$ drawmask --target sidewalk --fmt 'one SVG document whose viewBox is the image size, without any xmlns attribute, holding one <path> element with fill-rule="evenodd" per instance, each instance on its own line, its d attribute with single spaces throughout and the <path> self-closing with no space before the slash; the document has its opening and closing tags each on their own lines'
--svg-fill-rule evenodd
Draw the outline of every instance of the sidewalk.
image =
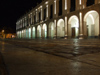
<svg viewBox="0 0 100 75">
<path fill-rule="evenodd" d="M 7 71 L 7 69 L 2 56 L 1 51 L 0 54 L 0 75 L 9 75 Z"/>
</svg>

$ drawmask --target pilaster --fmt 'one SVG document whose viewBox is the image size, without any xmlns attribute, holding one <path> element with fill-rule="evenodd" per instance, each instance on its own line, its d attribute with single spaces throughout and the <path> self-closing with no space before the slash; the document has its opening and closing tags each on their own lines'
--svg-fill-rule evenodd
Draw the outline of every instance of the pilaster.
<svg viewBox="0 0 100 75">
<path fill-rule="evenodd" d="M 68 33 L 68 24 L 67 15 L 65 18 L 65 39 L 67 39 Z"/>
<path fill-rule="evenodd" d="M 54 39 L 58 38 L 57 37 L 57 20 L 54 20 L 55 27 L 53 28 L 55 28 Z"/>
<path fill-rule="evenodd" d="M 41 40 L 43 37 L 43 25 L 41 23 L 40 27 L 41 25 Z"/>
<path fill-rule="evenodd" d="M 79 39 L 83 39 L 83 15 L 81 11 L 79 14 Z"/>
</svg>

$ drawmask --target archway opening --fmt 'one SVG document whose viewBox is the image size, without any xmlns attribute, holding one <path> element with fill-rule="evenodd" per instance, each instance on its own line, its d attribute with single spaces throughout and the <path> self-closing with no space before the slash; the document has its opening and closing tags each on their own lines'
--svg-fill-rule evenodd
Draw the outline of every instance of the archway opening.
<svg viewBox="0 0 100 75">
<path fill-rule="evenodd" d="M 45 24 L 43 24 L 43 37 L 46 38 L 47 36 L 47 25 Z"/>
<path fill-rule="evenodd" d="M 41 36 L 41 28 L 40 24 L 37 28 L 37 37 L 40 38 Z"/>
<path fill-rule="evenodd" d="M 97 11 L 92 10 L 92 11 L 87 12 L 85 16 L 84 17 L 84 35 L 91 37 L 94 37 L 99 35 L 99 15 Z"/>
<path fill-rule="evenodd" d="M 65 28 L 64 27 L 64 21 L 65 20 L 61 19 L 59 21 L 58 19 L 57 26 L 57 37 L 64 37 Z"/>
<path fill-rule="evenodd" d="M 79 33 L 79 20 L 77 16 L 71 16 L 68 22 L 68 36 L 72 37 L 73 38 L 78 37 Z"/>
<path fill-rule="evenodd" d="M 32 30 L 32 37 L 34 40 L 35 36 L 35 27 L 33 27 Z"/>
<path fill-rule="evenodd" d="M 53 38 L 54 36 L 55 31 L 54 30 L 54 26 L 55 26 L 53 22 L 49 23 L 49 37 Z"/>
</svg>

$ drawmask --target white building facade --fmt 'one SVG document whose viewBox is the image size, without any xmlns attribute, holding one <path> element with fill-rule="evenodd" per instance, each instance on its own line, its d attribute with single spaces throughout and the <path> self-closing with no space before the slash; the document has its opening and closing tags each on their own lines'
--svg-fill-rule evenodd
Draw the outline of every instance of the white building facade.
<svg viewBox="0 0 100 75">
<path fill-rule="evenodd" d="M 19 19 L 16 23 L 16 26 L 17 38 L 25 38 L 29 39 L 42 38 L 66 38 L 64 39 L 71 38 L 77 38 L 81 39 L 89 37 L 94 37 L 92 38 L 99 37 L 100 35 L 100 0 L 45 0 L 42 2 L 26 14 Z"/>
</svg>

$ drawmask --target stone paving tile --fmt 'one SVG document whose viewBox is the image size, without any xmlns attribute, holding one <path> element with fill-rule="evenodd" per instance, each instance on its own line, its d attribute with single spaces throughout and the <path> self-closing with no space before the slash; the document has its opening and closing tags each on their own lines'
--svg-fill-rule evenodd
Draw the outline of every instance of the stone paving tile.
<svg viewBox="0 0 100 75">
<path fill-rule="evenodd" d="M 96 53 L 100 52 L 100 40 L 96 39 L 92 39 L 88 40 L 89 39 L 85 40 L 78 40 L 74 39 L 76 40 L 5 40 L 8 42 L 16 45 L 19 46 L 34 49 L 32 50 L 42 51 L 43 53 L 43 51 L 47 53 L 54 54 L 59 56 L 70 57 L 68 58 L 72 57 L 70 58 L 77 56 L 89 54 Z"/>
<path fill-rule="evenodd" d="M 96 39 L 97 40 L 90 39 L 92 40 L 67 40 L 69 41 L 65 40 L 36 40 L 38 41 L 34 40 L 6 40 L 7 43 L 13 44 L 19 47 L 28 48 L 32 50 L 36 50 L 37 51 L 46 53 L 51 54 L 57 56 L 63 57 L 65 58 L 72 59 L 74 62 L 72 65 L 72 68 L 74 65 L 74 69 L 73 69 L 69 67 L 69 69 L 72 69 L 70 70 L 75 71 L 75 73 L 71 75 L 73 75 L 77 75 L 77 71 L 74 70 L 79 70 L 78 73 L 78 75 L 85 75 L 85 72 L 88 71 L 88 74 L 86 75 L 92 75 L 93 72 L 95 72 L 95 75 L 99 75 L 99 73 L 98 73 L 100 69 L 100 63 L 99 65 L 100 61 L 99 59 L 100 57 L 100 40 Z M 79 64 L 78 62 L 75 64 L 75 61 L 78 61 L 84 63 L 95 66 L 97 67 L 93 68 L 88 67 L 88 68 L 83 65 L 82 66 L 84 67 L 80 68 L 80 66 L 78 67 L 76 67 L 78 63 Z M 43 70 L 43 71 L 40 72 L 36 75 L 40 74 L 43 75 L 47 75 L 50 73 L 48 72 L 47 74 L 47 72 Z M 74 72 L 69 71 L 70 73 L 70 75 Z M 66 68 L 64 68 L 64 69 L 66 73 Z M 85 71 L 83 72 L 82 70 L 84 69 Z M 54 75 L 58 75 L 60 74 L 56 74 Z M 60 72 L 60 69 L 56 69 L 59 70 Z M 62 75 L 64 75 L 63 72 Z"/>
</svg>

